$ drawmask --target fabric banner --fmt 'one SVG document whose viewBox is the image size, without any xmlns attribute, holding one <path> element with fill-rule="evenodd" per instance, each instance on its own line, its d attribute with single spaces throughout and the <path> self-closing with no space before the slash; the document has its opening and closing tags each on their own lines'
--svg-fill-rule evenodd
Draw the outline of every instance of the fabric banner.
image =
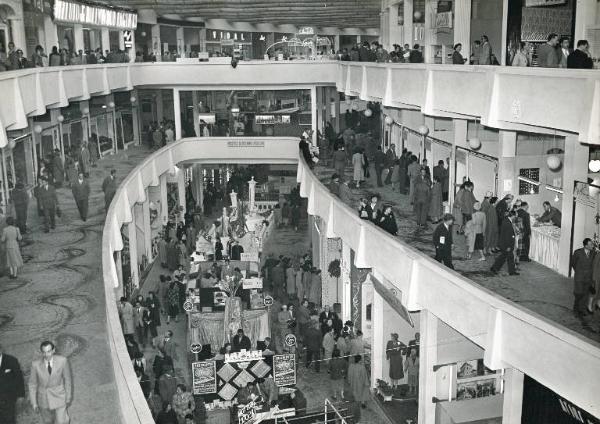
<svg viewBox="0 0 600 424">
<path fill-rule="evenodd" d="M 197 395 L 204 394 L 216 393 L 217 389 L 217 384 L 216 365 L 215 361 L 204 361 L 200 362 L 196 362 L 192 363 L 193 390 L 193 394 Z"/>
</svg>

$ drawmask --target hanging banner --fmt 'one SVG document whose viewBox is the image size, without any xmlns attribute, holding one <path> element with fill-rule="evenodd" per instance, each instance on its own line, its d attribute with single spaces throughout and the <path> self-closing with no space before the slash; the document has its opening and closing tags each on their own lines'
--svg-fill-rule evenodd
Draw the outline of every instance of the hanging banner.
<svg viewBox="0 0 600 424">
<path fill-rule="evenodd" d="M 54 20 L 59 21 L 95 25 L 95 26 L 121 28 L 135 30 L 137 26 L 137 13 L 130 11 L 119 9 L 103 7 L 96 5 L 78 3 L 61 0 L 54 0 Z"/>
<path fill-rule="evenodd" d="M 277 355 L 273 356 L 273 376 L 276 386 L 280 387 L 294 385 L 296 384 L 296 354 L 285 354 L 283 355 Z"/>
<path fill-rule="evenodd" d="M 192 363 L 192 374 L 193 380 L 192 384 L 193 390 L 193 394 L 198 395 L 216 393 L 217 391 L 217 386 L 216 361 L 203 361 L 201 362 L 196 362 Z"/>
</svg>

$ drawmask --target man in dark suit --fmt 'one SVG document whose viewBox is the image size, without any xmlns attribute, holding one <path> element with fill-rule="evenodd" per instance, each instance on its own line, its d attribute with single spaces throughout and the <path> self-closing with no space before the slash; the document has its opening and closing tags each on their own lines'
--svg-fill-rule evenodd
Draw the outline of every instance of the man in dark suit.
<svg viewBox="0 0 600 424">
<path fill-rule="evenodd" d="M 530 246 L 531 227 L 530 220 L 530 215 L 528 212 L 528 203 L 523 201 L 517 211 L 517 215 L 521 218 L 523 228 L 522 229 L 522 248 L 519 253 L 519 257 L 520 261 L 530 262 L 529 254 Z"/>
<path fill-rule="evenodd" d="M 18 360 L 14 357 L 5 353 L 0 344 L 0 423 L 7 424 L 16 424 L 15 410 L 17 401 L 25 397 L 25 392 L 23 376 Z"/>
<path fill-rule="evenodd" d="M 145 330 L 146 324 L 145 326 L 144 318 L 147 314 L 147 309 L 141 305 L 140 301 L 137 301 L 134 308 L 133 313 L 133 320 L 138 343 L 145 347 L 146 343 L 146 339 L 147 331 Z"/>
<path fill-rule="evenodd" d="M 509 275 L 520 275 L 516 272 L 514 256 L 515 240 L 515 236 L 513 224 L 513 220 L 517 212 L 513 212 L 505 217 L 501 223 L 499 239 L 499 243 L 498 245 L 501 251 L 490 270 L 495 274 L 501 269 L 506 260 L 508 263 Z"/>
<path fill-rule="evenodd" d="M 29 386 L 30 401 L 35 412 L 39 412 L 44 423 L 68 424 L 70 420 L 67 409 L 72 399 L 72 382 L 70 366 L 66 357 L 55 354 L 55 347 L 53 343 L 49 341 L 45 341 L 41 343 L 40 349 L 43 357 L 32 362 Z"/>
<path fill-rule="evenodd" d="M 55 218 L 58 206 L 58 202 L 55 190 L 53 186 L 49 184 L 47 179 L 43 178 L 42 181 L 42 185 L 39 190 L 39 200 L 43 215 L 44 219 L 44 230 L 47 234 L 50 229 L 55 229 Z"/>
<path fill-rule="evenodd" d="M 366 209 L 368 215 L 368 219 L 373 222 L 378 222 L 378 219 L 381 213 L 381 210 L 380 210 L 378 201 L 379 199 L 377 195 L 373 195 L 372 197 L 371 195 L 371 202 L 365 207 L 365 211 Z"/>
<path fill-rule="evenodd" d="M 449 269 L 454 269 L 452 262 L 452 246 L 453 242 L 452 235 L 452 229 L 454 220 L 454 216 L 451 214 L 445 214 L 443 218 L 443 222 L 436 227 L 433 234 L 433 241 L 436 252 L 435 259 L 439 262 L 444 263 Z"/>
<path fill-rule="evenodd" d="M 89 183 L 84 178 L 83 172 L 79 172 L 78 176 L 78 180 L 71 184 L 72 192 L 73 196 L 79 212 L 81 219 L 85 222 L 87 219 L 89 199 L 90 189 Z"/>
<path fill-rule="evenodd" d="M 500 227 L 505 218 L 506 214 L 510 209 L 510 205 L 513 199 L 514 198 L 512 194 L 506 194 L 503 199 L 497 202 L 496 207 L 496 212 L 498 220 L 498 226 Z"/>
<path fill-rule="evenodd" d="M 572 52 L 569 55 L 567 59 L 567 68 L 576 69 L 592 69 L 594 65 L 593 61 L 589 53 L 589 42 L 586 40 L 579 40 L 577 43 L 577 49 Z"/>
<path fill-rule="evenodd" d="M 235 352 L 240 352 L 244 348 L 247 352 L 251 350 L 251 343 L 249 338 L 245 335 L 243 329 L 238 329 L 237 334 L 233 339 L 232 346 L 232 351 Z"/>
<path fill-rule="evenodd" d="M 590 293 L 590 289 L 594 286 L 593 277 L 594 244 L 590 238 L 583 239 L 583 248 L 578 249 L 572 254 L 571 265 L 574 271 L 574 304 L 573 308 L 574 314 L 578 317 L 585 315 L 587 311 L 586 303 L 587 297 Z"/>
<path fill-rule="evenodd" d="M 116 170 L 112 169 L 109 176 L 105 178 L 102 184 L 102 191 L 104 192 L 105 200 L 105 206 L 107 212 L 108 209 L 117 189 L 116 174 Z"/>
</svg>

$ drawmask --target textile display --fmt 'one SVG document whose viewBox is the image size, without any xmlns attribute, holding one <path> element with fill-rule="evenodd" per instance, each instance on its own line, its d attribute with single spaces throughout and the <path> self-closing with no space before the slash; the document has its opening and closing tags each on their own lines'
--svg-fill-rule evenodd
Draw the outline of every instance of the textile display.
<svg viewBox="0 0 600 424">
<path fill-rule="evenodd" d="M 229 340 L 224 333 L 223 329 L 225 314 L 222 312 L 213 312 L 207 313 L 195 312 L 190 314 L 189 327 L 189 344 L 198 343 L 203 345 L 208 344 L 212 345 L 213 350 L 217 351 Z M 251 340 L 252 346 L 256 346 L 256 342 L 270 336 L 270 330 L 267 310 L 246 310 L 241 313 L 244 332 Z"/>
<path fill-rule="evenodd" d="M 558 270 L 558 265 L 560 238 L 560 229 L 552 226 L 531 227 L 530 250 L 530 258 L 535 261 L 545 266 L 554 270 Z"/>
</svg>

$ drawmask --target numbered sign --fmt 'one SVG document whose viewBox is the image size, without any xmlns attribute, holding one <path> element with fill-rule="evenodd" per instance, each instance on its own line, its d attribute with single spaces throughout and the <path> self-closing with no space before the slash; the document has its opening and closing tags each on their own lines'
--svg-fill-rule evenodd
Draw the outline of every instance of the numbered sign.
<svg viewBox="0 0 600 424">
<path fill-rule="evenodd" d="M 272 296 L 268 295 L 269 296 L 265 296 L 264 301 L 264 305 L 268 307 L 273 305 L 274 300 Z"/>
<path fill-rule="evenodd" d="M 202 350 L 202 345 L 199 343 L 192 343 L 190 347 L 191 353 L 197 354 L 201 352 Z"/>
<path fill-rule="evenodd" d="M 297 341 L 295 335 L 290 333 L 285 336 L 285 345 L 289 347 L 293 347 L 296 346 Z"/>
<path fill-rule="evenodd" d="M 184 311 L 189 312 L 191 312 L 193 309 L 193 303 L 190 301 L 188 300 L 184 302 L 183 307 Z"/>
</svg>

